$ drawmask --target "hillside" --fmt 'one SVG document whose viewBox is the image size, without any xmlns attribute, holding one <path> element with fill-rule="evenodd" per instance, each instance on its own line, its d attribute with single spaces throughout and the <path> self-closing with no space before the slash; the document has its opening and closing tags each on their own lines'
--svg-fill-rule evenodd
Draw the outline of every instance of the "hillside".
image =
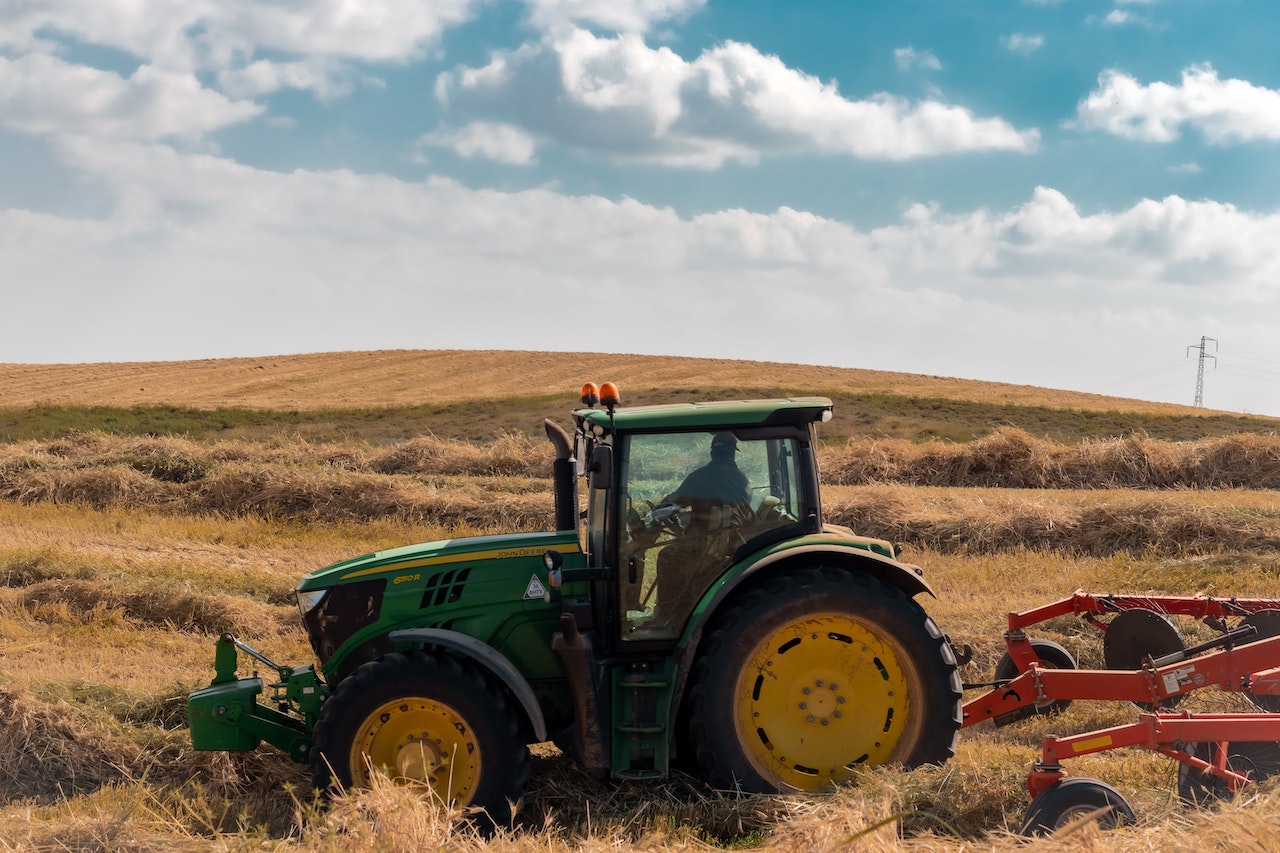
<svg viewBox="0 0 1280 853">
<path fill-rule="evenodd" d="M 133 406 L 181 405 L 199 408 L 312 409 L 435 404 L 513 396 L 573 396 L 583 381 L 614 381 L 636 402 L 650 392 L 765 387 L 793 390 L 963 399 L 977 402 L 1103 411 L 1116 409 L 1152 414 L 1201 414 L 1206 410 L 1042 388 L 881 371 L 751 361 L 581 353 L 440 350 L 356 352 L 163 362 L 44 365 L 0 364 L 0 401 L 9 407 L 40 404 Z"/>
<path fill-rule="evenodd" d="M 170 362 L 45 365 L 0 364 L 0 438 L 11 440 L 45 437 L 75 430 L 259 437 L 265 433 L 284 432 L 315 439 L 353 437 L 380 443 L 426 433 L 473 440 L 491 438 L 507 430 L 536 431 L 543 417 L 563 418 L 583 381 L 615 381 L 628 404 L 716 398 L 822 394 L 836 399 L 838 417 L 823 433 L 828 440 L 867 435 L 923 440 L 935 438 L 965 441 L 1006 425 L 1062 441 L 1139 432 L 1172 441 L 1244 432 L 1274 432 L 1280 420 L 1044 388 L 890 372 L 793 364 L 651 356 L 501 351 L 377 351 Z"/>
</svg>

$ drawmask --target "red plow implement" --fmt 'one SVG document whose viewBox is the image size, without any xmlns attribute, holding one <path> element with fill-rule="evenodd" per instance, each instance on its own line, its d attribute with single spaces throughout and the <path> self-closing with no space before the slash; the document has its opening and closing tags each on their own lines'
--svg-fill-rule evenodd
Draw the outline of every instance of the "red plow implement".
<svg viewBox="0 0 1280 853">
<path fill-rule="evenodd" d="M 1104 825 L 1115 826 L 1135 819 L 1131 808 L 1114 788 L 1098 780 L 1066 776 L 1062 760 L 1119 748 L 1136 747 L 1161 753 L 1180 762 L 1178 788 L 1184 800 L 1195 803 L 1232 793 L 1253 781 L 1280 773 L 1280 673 L 1280 600 L 1195 597 L 1100 595 L 1077 592 L 1071 597 L 1009 616 L 1005 654 L 997 666 L 993 687 L 964 705 L 964 727 L 991 720 L 1000 726 L 1031 715 L 1056 711 L 1077 700 L 1129 701 L 1142 709 L 1134 723 L 1068 736 L 1045 737 L 1041 756 L 1028 775 L 1027 785 L 1033 799 L 1022 828 L 1025 834 L 1044 834 L 1087 813 L 1099 812 Z M 1076 614 L 1102 632 L 1105 670 L 1079 670 L 1069 652 L 1056 642 L 1028 637 L 1027 629 L 1054 618 Z M 1245 713 L 1191 713 L 1175 709 L 1184 695 L 1208 687 L 1245 696 L 1258 711 Z M 1189 648 L 1169 616 L 1189 617 L 1208 625 L 1217 635 Z"/>
</svg>

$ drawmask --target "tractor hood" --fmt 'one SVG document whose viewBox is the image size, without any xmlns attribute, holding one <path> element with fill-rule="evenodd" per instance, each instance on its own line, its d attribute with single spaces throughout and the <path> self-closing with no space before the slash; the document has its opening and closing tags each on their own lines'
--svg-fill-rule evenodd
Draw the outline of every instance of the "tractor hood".
<svg viewBox="0 0 1280 853">
<path fill-rule="evenodd" d="M 313 571 L 302 579 L 295 594 L 311 644 L 328 677 L 347 673 L 370 654 L 385 652 L 388 632 L 401 628 L 447 625 L 489 643 L 508 620 L 525 611 L 547 609 L 549 622 L 558 622 L 559 608 L 546 602 L 544 554 L 548 549 L 559 550 L 573 564 L 583 559 L 574 531 L 460 538 L 423 543 L 369 554 Z"/>
<path fill-rule="evenodd" d="M 422 569 L 451 564 L 463 564 L 502 559 L 540 557 L 547 549 L 578 550 L 576 533 L 563 531 L 551 533 L 509 534 L 448 539 L 410 545 L 376 552 L 353 558 L 310 572 L 302 578 L 297 587 L 298 592 L 314 591 L 360 580 L 412 573 L 420 573 Z M 386 577 L 392 583 L 399 583 L 400 577 Z"/>
</svg>

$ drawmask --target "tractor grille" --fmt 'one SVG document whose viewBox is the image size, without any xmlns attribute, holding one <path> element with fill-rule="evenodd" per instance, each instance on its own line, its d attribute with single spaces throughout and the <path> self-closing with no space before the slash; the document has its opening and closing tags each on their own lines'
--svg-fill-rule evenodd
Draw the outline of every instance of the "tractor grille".
<svg viewBox="0 0 1280 853">
<path fill-rule="evenodd" d="M 305 615 L 305 622 L 314 652 L 323 665 L 351 635 L 379 619 L 386 582 L 384 578 L 333 587 L 318 605 Z"/>
<path fill-rule="evenodd" d="M 425 583 L 425 590 L 420 605 L 421 610 L 459 601 L 461 599 L 470 570 L 468 567 L 460 570 L 450 570 L 436 574 L 428 578 Z"/>
</svg>

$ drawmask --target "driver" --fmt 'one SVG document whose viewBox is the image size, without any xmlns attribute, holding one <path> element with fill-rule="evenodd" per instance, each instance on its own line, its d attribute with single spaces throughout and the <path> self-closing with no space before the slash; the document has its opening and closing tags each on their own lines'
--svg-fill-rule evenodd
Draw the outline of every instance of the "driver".
<svg viewBox="0 0 1280 853">
<path fill-rule="evenodd" d="M 664 503 L 671 503 L 692 507 L 692 530 L 708 530 L 712 510 L 729 506 L 738 514 L 750 505 L 750 492 L 748 478 L 737 466 L 738 441 L 732 433 L 722 432 L 715 435 L 711 442 L 709 462 L 689 474 L 675 491 L 664 499 Z"/>
<path fill-rule="evenodd" d="M 731 529 L 740 525 L 750 512 L 750 490 L 748 478 L 737 465 L 738 441 L 731 433 L 723 432 L 713 436 L 708 463 L 690 473 L 676 490 L 665 499 L 664 503 L 691 507 L 691 516 L 680 536 L 661 550 L 657 559 L 659 604 L 668 619 L 680 625 L 716 569 L 733 551 Z"/>
<path fill-rule="evenodd" d="M 694 603 L 732 552 L 736 528 L 750 517 L 751 490 L 748 477 L 737 465 L 738 439 L 729 431 L 712 435 L 709 461 L 686 476 L 677 488 L 656 505 L 650 504 L 650 512 L 642 520 L 637 516 L 631 529 L 628 545 L 632 557 L 660 544 L 656 559 L 656 578 L 628 609 L 642 610 L 652 606 L 653 621 L 644 626 L 650 637 L 678 633 Z M 656 605 L 650 605 L 651 597 L 656 592 Z"/>
</svg>

